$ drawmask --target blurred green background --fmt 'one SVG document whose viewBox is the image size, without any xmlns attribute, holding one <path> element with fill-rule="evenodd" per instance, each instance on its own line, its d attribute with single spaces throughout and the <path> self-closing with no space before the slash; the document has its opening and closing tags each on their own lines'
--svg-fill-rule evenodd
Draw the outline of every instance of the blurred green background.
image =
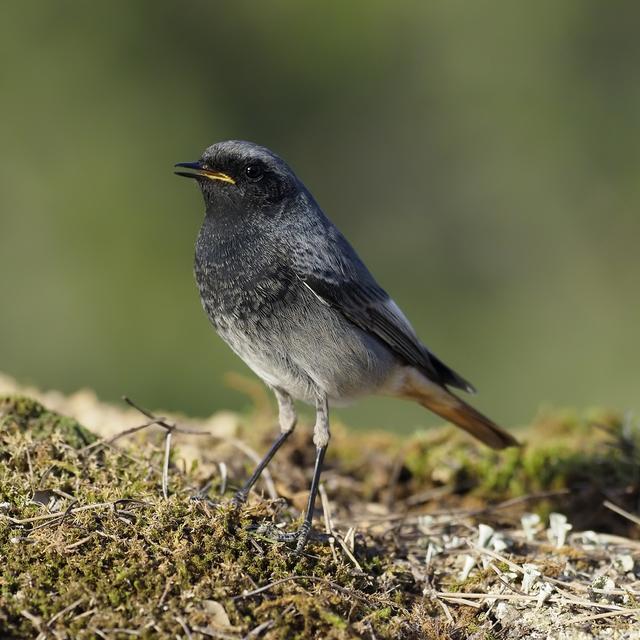
<svg viewBox="0 0 640 640">
<path fill-rule="evenodd" d="M 204 415 L 220 408 L 245 408 L 250 400 L 223 384 L 226 371 L 250 372 L 213 333 L 201 309 L 192 275 L 193 244 L 202 216 L 202 200 L 194 184 L 172 176 L 173 162 L 197 159 L 205 146 L 227 138 L 249 139 L 273 148 L 290 163 L 410 318 L 427 345 L 480 388 L 477 405 L 505 424 L 526 424 L 542 406 L 597 406 L 639 410 L 640 230 L 640 3 L 581 0 L 530 2 L 221 2 L 113 1 L 107 3 L 28 1 L 4 4 L 0 12 L 0 164 L 0 368 L 23 381 L 69 391 L 88 385 L 110 400 L 126 392 L 143 404 Z M 418 407 L 392 400 L 368 399 L 338 414 L 352 426 L 408 429 L 438 422 Z"/>
</svg>

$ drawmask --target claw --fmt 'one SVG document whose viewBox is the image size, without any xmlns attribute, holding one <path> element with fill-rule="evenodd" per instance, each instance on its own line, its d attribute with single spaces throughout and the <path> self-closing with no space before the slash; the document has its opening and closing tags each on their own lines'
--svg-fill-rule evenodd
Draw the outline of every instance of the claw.
<svg viewBox="0 0 640 640">
<path fill-rule="evenodd" d="M 304 521 L 300 528 L 296 533 L 297 537 L 296 552 L 297 554 L 302 553 L 309 539 L 311 531 L 311 527 L 309 523 Z"/>
<path fill-rule="evenodd" d="M 255 529 L 255 533 L 264 537 L 274 542 L 289 543 L 296 542 L 295 553 L 298 554 L 303 551 L 311 535 L 311 526 L 305 521 L 297 531 L 293 532 L 284 532 L 269 524 L 262 524 Z"/>
<path fill-rule="evenodd" d="M 234 509 L 238 509 L 245 504 L 247 499 L 247 495 L 244 491 L 240 490 L 235 494 L 231 500 L 231 505 Z"/>
<path fill-rule="evenodd" d="M 298 537 L 298 532 L 289 533 L 277 531 L 274 537 L 275 541 L 288 543 L 296 541 Z"/>
</svg>

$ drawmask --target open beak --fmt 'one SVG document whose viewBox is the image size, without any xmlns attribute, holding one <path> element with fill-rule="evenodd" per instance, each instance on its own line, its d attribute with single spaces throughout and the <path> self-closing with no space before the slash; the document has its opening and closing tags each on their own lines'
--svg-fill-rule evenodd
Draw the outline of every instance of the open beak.
<svg viewBox="0 0 640 640">
<path fill-rule="evenodd" d="M 178 163 L 173 166 L 187 168 L 192 170 L 191 172 L 177 171 L 173 172 L 177 175 L 190 178 L 205 178 L 211 180 L 217 180 L 235 185 L 235 180 L 225 173 L 214 171 L 204 166 L 200 160 L 195 162 L 188 162 Z"/>
</svg>

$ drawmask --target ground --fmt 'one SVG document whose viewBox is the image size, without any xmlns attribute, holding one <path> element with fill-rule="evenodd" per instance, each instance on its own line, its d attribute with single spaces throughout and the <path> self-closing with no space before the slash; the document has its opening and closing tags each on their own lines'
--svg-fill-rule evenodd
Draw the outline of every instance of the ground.
<svg viewBox="0 0 640 640">
<path fill-rule="evenodd" d="M 258 391 L 253 391 L 256 410 L 247 415 L 221 414 L 202 421 L 162 417 L 123 404 L 124 409 L 99 403 L 90 393 L 68 398 L 17 389 L 1 379 L 0 416 L 0 638 L 254 638 L 277 639 L 552 638 L 640 638 L 640 521 L 637 517 L 640 488 L 640 432 L 631 421 L 609 412 L 547 412 L 520 434 L 525 446 L 495 454 L 449 427 L 400 438 L 387 433 L 355 433 L 335 427 L 315 519 L 315 534 L 303 555 L 273 538 L 275 529 L 294 530 L 303 507 L 313 459 L 309 430 L 303 424 L 275 460 L 245 507 L 236 512 L 228 500 L 273 436 L 273 408 Z"/>
</svg>

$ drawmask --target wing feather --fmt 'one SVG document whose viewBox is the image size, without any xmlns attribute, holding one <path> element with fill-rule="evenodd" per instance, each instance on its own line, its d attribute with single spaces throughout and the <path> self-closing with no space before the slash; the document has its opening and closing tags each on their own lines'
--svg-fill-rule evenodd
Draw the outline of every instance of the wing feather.
<svg viewBox="0 0 640 640">
<path fill-rule="evenodd" d="M 441 385 L 454 387 L 470 392 L 475 392 L 473 386 L 434 355 L 419 339 L 413 328 L 401 310 L 374 278 L 346 239 L 323 215 L 316 220 L 316 226 L 307 228 L 308 245 L 297 247 L 288 254 L 294 273 L 318 298 L 338 311 L 350 321 L 364 331 L 376 337 L 388 346 L 399 359 L 415 367 L 431 380 Z M 315 247 L 313 252 L 308 251 L 309 246 Z"/>
</svg>

